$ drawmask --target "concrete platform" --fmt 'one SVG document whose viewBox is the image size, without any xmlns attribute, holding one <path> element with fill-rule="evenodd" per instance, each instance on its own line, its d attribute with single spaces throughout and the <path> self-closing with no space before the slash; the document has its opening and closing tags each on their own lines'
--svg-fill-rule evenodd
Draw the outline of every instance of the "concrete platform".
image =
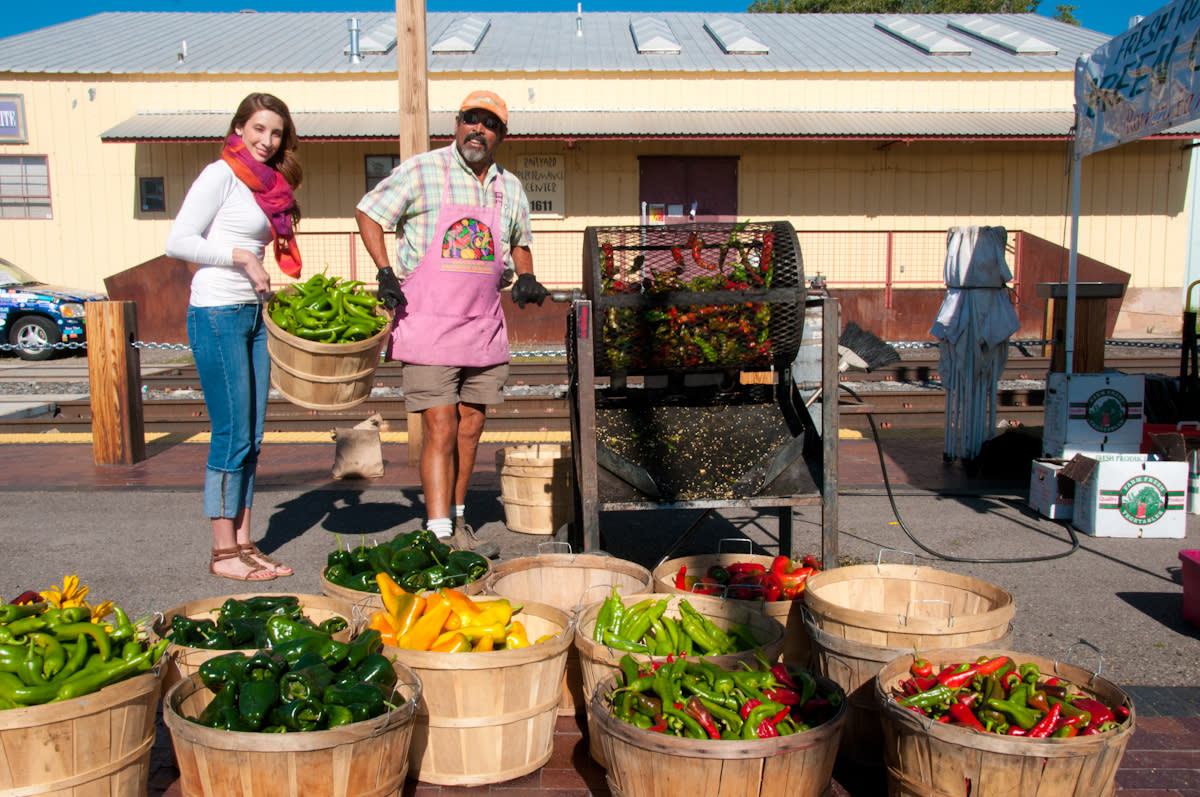
<svg viewBox="0 0 1200 797">
<path fill-rule="evenodd" d="M 1200 797 L 1200 631 L 1183 620 L 1179 550 L 1199 546 L 1200 516 L 1189 516 L 1186 540 L 1120 540 L 1085 537 L 1031 512 L 1027 505 L 1028 474 L 1007 472 L 1000 461 L 975 478 L 943 460 L 940 434 L 884 437 L 882 468 L 874 440 L 842 439 L 839 463 L 838 546 L 842 563 L 908 562 L 983 579 L 1011 591 L 1017 606 L 1012 649 L 1070 661 L 1109 678 L 1134 698 L 1139 723 L 1117 777 L 1120 797 Z M 89 436 L 40 437 L 37 443 L 0 436 L 0 546 L 0 597 L 61 582 L 63 575 L 77 573 L 97 600 L 111 599 L 137 614 L 246 590 L 246 584 L 210 577 L 206 566 L 211 537 L 199 507 L 206 451 L 203 436 L 148 438 L 148 459 L 129 466 L 95 466 Z M 407 465 L 407 448 L 398 442 L 385 442 L 386 473 L 381 479 L 336 481 L 330 478 L 334 444 L 326 440 L 267 439 L 260 463 L 253 535 L 263 549 L 296 568 L 296 576 L 261 584 L 261 592 L 319 594 L 319 570 L 336 543 L 385 538 L 420 526 L 424 516 L 417 471 Z M 586 726 L 574 718 L 561 718 L 550 763 L 516 781 L 471 789 L 469 794 L 608 795 L 604 774 L 587 756 Z M 654 568 L 698 513 L 664 507 L 601 515 L 601 536 L 606 552 Z M 535 555 L 552 536 L 513 533 L 506 528 L 493 455 L 505 444 L 491 441 L 480 448 L 467 513 L 480 536 L 500 543 L 503 560 Z M 745 537 L 759 553 L 778 551 L 778 518 L 773 512 L 731 508 L 710 516 L 676 555 L 711 552 L 726 538 Z M 162 726 L 152 756 L 151 795 L 180 794 L 169 738 Z M 831 795 L 869 797 L 886 793 L 878 773 L 838 768 Z M 795 553 L 820 551 L 820 510 L 806 507 L 796 515 Z M 409 783 L 405 795 L 458 795 L 468 791 Z M 892 490 L 883 489 L 884 467 Z"/>
</svg>

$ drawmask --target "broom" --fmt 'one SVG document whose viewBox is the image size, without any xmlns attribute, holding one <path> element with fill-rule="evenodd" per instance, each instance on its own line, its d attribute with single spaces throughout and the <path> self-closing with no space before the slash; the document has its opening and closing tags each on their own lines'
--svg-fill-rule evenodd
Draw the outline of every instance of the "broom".
<svg viewBox="0 0 1200 797">
<path fill-rule="evenodd" d="M 866 364 L 866 369 L 869 372 L 902 360 L 896 349 L 875 335 L 861 328 L 855 322 L 851 321 L 846 324 L 838 342 L 861 357 Z"/>
</svg>

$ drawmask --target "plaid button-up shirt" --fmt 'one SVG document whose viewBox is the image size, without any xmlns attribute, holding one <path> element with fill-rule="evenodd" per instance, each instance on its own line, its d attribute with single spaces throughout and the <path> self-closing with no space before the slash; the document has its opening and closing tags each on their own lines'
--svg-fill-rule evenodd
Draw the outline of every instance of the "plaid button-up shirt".
<svg viewBox="0 0 1200 797">
<path fill-rule="evenodd" d="M 432 242 L 438 217 L 442 206 L 443 176 L 447 171 L 445 158 L 449 157 L 449 201 L 455 204 L 490 206 L 494 203 L 494 183 L 499 179 L 504 196 L 501 215 L 504 224 L 506 279 L 511 279 L 513 267 L 510 251 L 513 246 L 529 246 L 532 241 L 528 199 L 517 176 L 492 163 L 482 184 L 462 157 L 453 143 L 446 147 L 414 156 L 403 162 L 361 199 L 356 207 L 387 230 L 397 232 L 397 273 L 408 274 L 416 267 Z"/>
</svg>

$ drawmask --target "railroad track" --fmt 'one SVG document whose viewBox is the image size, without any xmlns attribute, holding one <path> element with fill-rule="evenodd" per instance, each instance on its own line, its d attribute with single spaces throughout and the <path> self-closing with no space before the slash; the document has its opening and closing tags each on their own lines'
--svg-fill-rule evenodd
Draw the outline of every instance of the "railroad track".
<svg viewBox="0 0 1200 797">
<path fill-rule="evenodd" d="M 930 428 L 944 425 L 945 393 L 928 383 L 936 378 L 936 360 L 907 360 L 868 374 L 853 371 L 858 397 L 842 392 L 841 427 L 865 433 L 869 432 L 871 418 L 883 429 Z M 489 414 L 488 431 L 515 435 L 544 432 L 567 433 L 570 421 L 569 380 L 564 362 L 517 362 L 511 368 L 509 386 L 529 388 L 531 395 L 511 395 Z M 143 377 L 147 398 L 143 403 L 145 431 L 183 434 L 207 431 L 210 427 L 195 371 L 190 365 Z M 265 428 L 271 432 L 327 431 L 338 426 L 349 426 L 376 412 L 386 419 L 392 431 L 406 431 L 406 410 L 401 396 L 376 395 L 354 408 L 337 412 L 308 410 L 281 399 L 270 401 Z M 1044 392 L 1037 381 L 1048 366 L 1047 358 L 1027 358 L 1005 374 L 1007 381 L 1027 380 L 1036 384 L 1026 387 L 1002 387 L 998 394 L 998 417 L 1015 425 L 1041 426 Z M 57 401 L 57 415 L 26 418 L 0 418 L 0 432 L 90 432 L 93 411 L 87 398 Z M 1169 373 L 1169 359 L 1162 357 L 1123 358 L 1120 367 L 1129 373 Z M 400 386 L 400 368 L 386 363 L 377 370 L 376 383 L 382 395 Z M 883 381 L 895 383 L 887 386 L 869 384 Z M 173 393 L 173 398 L 151 398 Z"/>
<path fill-rule="evenodd" d="M 936 351 L 929 358 L 909 358 L 872 372 L 849 371 L 847 381 L 858 395 L 842 391 L 841 428 L 869 433 L 871 417 L 883 429 L 928 428 L 944 426 L 945 393 L 939 389 Z M 511 395 L 489 414 L 488 432 L 513 434 L 568 431 L 570 422 L 569 379 L 564 361 L 513 361 L 508 386 L 528 389 L 529 395 Z M 275 432 L 323 431 L 354 424 L 376 412 L 386 419 L 392 431 L 406 431 L 406 410 L 398 389 L 401 385 L 401 368 L 393 363 L 383 363 L 376 372 L 377 395 L 349 410 L 334 412 L 307 410 L 280 399 L 269 402 L 266 429 Z M 209 426 L 196 372 L 190 365 L 142 376 L 147 398 L 142 403 L 146 431 L 184 434 L 207 431 Z M 1014 352 L 1004 373 L 998 396 L 997 417 L 1014 425 L 1041 426 L 1044 414 L 1042 383 L 1049 368 L 1049 357 L 1023 357 Z M 0 418 L 0 433 L 57 431 L 64 432 L 90 432 L 92 416 L 90 402 L 82 396 L 79 400 L 57 400 L 58 415 L 26 418 Z M 1175 375 L 1179 364 L 1174 350 L 1154 354 L 1112 358 L 1107 363 L 1127 373 Z M 1031 383 L 1017 387 L 1006 387 L 1005 383 Z"/>
</svg>

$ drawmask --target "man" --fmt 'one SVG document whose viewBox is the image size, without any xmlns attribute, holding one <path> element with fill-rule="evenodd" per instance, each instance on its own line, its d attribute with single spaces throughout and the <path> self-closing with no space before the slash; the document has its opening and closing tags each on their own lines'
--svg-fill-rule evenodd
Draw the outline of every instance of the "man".
<svg viewBox="0 0 1200 797">
<path fill-rule="evenodd" d="M 404 362 L 402 376 L 407 411 L 420 413 L 423 440 L 420 473 L 430 531 L 459 548 L 494 557 L 500 554 L 495 542 L 479 543 L 465 520 L 465 500 L 488 405 L 501 402 L 510 356 L 506 326 L 500 303 L 500 288 L 516 276 L 511 298 L 522 308 L 530 301 L 540 305 L 549 293 L 533 276 L 528 199 L 518 178 L 495 163 L 492 157 L 507 132 L 508 111 L 504 100 L 490 91 L 474 91 L 465 98 L 456 117 L 454 144 L 409 158 L 362 198 L 356 209 L 356 221 L 365 247 L 378 269 L 379 297 L 395 313 L 388 358 Z M 399 277 L 390 266 L 383 230 L 396 230 Z"/>
</svg>

